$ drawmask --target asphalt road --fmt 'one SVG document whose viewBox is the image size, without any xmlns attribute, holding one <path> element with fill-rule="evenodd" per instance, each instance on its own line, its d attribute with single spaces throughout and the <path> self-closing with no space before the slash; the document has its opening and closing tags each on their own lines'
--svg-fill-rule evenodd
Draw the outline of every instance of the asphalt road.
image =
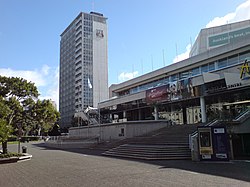
<svg viewBox="0 0 250 187">
<path fill-rule="evenodd" d="M 180 186 L 214 186 L 238 186 L 242 187 L 246 186 L 250 187 L 250 161 L 236 161 L 228 163 L 197 163 L 190 161 L 144 161 L 120 159 L 100 156 L 98 151 L 80 150 L 75 149 L 66 151 L 62 150 L 48 149 L 39 144 L 22 144 L 28 146 L 28 153 L 33 155 L 31 160 L 16 163 L 0 164 L 0 187 L 19 187 L 48 186 L 59 187 L 69 186 L 73 187 L 78 186 L 85 187 L 137 187 Z M 9 150 L 17 151 L 17 145 L 9 145 Z"/>
</svg>

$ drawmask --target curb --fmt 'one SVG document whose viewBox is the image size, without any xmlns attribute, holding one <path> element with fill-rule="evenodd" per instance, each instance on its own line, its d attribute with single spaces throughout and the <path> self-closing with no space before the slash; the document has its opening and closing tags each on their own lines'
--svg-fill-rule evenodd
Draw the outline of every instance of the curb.
<svg viewBox="0 0 250 187">
<path fill-rule="evenodd" d="M 20 157 L 16 157 L 4 158 L 0 159 L 0 164 L 10 163 L 14 163 L 19 161 L 28 160 L 32 158 L 32 155 L 28 154 L 24 154 L 26 155 Z"/>
<path fill-rule="evenodd" d="M 32 158 L 32 155 L 26 153 L 25 155 L 24 153 L 24 156 L 19 157 L 18 161 L 27 160 Z"/>
</svg>

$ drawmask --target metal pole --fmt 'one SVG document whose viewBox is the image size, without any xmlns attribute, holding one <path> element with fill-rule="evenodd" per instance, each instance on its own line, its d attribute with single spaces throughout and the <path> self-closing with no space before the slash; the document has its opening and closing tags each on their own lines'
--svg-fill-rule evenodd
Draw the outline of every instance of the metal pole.
<svg viewBox="0 0 250 187">
<path fill-rule="evenodd" d="M 100 81 L 99 79 L 98 84 L 99 89 L 98 92 L 99 95 L 98 102 L 99 100 L 98 105 L 98 116 L 99 120 L 98 118 L 99 126 L 99 141 L 101 141 L 101 121 L 100 117 L 101 119 L 100 110 L 100 105 L 99 107 L 100 99 Z"/>
<path fill-rule="evenodd" d="M 20 153 L 20 138 L 18 138 L 18 153 Z"/>
<path fill-rule="evenodd" d="M 18 153 L 20 153 L 20 139 L 21 141 L 22 133 L 21 124 L 18 124 Z"/>
<path fill-rule="evenodd" d="M 100 114 L 100 107 L 98 105 L 98 114 L 99 120 L 98 118 L 99 126 L 99 143 L 101 140 L 101 127 Z"/>
</svg>

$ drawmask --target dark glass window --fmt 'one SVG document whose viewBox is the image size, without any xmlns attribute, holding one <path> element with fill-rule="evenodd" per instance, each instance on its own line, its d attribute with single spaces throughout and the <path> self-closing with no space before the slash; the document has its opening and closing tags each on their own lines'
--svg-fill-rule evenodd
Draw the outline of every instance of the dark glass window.
<svg viewBox="0 0 250 187">
<path fill-rule="evenodd" d="M 228 57 L 228 66 L 233 65 L 238 63 L 238 55 L 236 55 Z"/>
<path fill-rule="evenodd" d="M 171 75 L 170 80 L 172 82 L 179 80 L 178 79 L 178 74 L 174 74 L 176 75 Z"/>
<path fill-rule="evenodd" d="M 201 66 L 201 73 L 206 72 L 210 71 L 209 70 L 208 64 Z"/>
<path fill-rule="evenodd" d="M 192 70 L 192 76 L 199 75 L 200 73 L 200 68 L 198 67 L 193 69 Z"/>
<path fill-rule="evenodd" d="M 240 53 L 239 56 L 239 62 L 242 63 L 247 59 L 250 59 L 250 51 L 246 51 L 248 52 Z"/>
<path fill-rule="evenodd" d="M 180 79 L 184 79 L 189 77 L 190 73 L 191 72 L 188 71 L 180 73 Z"/>
<path fill-rule="evenodd" d="M 221 68 L 223 68 L 227 66 L 227 58 L 223 58 L 225 59 L 220 59 L 218 62 L 218 66 L 219 70 Z"/>
<path fill-rule="evenodd" d="M 215 70 L 215 63 L 213 62 L 211 63 L 209 63 L 209 71 L 211 71 Z"/>
</svg>

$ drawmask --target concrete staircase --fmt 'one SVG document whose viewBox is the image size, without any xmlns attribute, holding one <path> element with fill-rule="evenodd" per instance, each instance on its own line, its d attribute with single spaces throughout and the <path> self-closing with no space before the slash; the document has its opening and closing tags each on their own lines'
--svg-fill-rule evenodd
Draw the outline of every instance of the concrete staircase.
<svg viewBox="0 0 250 187">
<path fill-rule="evenodd" d="M 172 125 L 146 135 L 125 140 L 119 145 L 104 152 L 103 155 L 129 158 L 144 159 L 148 160 L 177 159 L 191 159 L 191 152 L 189 148 L 189 135 L 197 129 L 197 125 Z"/>
</svg>

